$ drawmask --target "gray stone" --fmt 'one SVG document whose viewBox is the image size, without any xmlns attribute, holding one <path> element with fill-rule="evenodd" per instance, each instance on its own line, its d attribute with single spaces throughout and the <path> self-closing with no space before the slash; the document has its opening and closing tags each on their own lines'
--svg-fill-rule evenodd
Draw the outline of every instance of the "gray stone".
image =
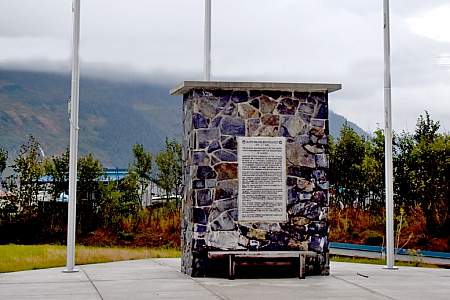
<svg viewBox="0 0 450 300">
<path fill-rule="evenodd" d="M 308 130 L 308 126 L 302 119 L 297 116 L 283 116 L 281 119 L 281 126 L 285 128 L 287 131 L 290 137 L 296 137 L 300 135 L 306 134 Z"/>
<path fill-rule="evenodd" d="M 217 185 L 215 195 L 215 199 L 224 199 L 233 197 L 237 196 L 238 186 L 238 180 L 224 180 L 226 181 L 221 181 L 217 182 Z"/>
<path fill-rule="evenodd" d="M 205 187 L 208 188 L 212 188 L 216 187 L 217 181 L 216 179 L 206 179 L 205 182 Z"/>
<path fill-rule="evenodd" d="M 238 244 L 240 239 L 238 231 L 212 231 L 208 232 L 206 236 L 207 244 L 210 247 L 219 249 L 224 250 L 242 250 L 246 249 Z"/>
<path fill-rule="evenodd" d="M 210 221 L 210 226 L 213 231 L 227 231 L 234 230 L 236 226 L 233 220 L 228 213 L 229 212 L 225 212 L 221 214 L 215 219 Z"/>
<path fill-rule="evenodd" d="M 220 212 L 222 212 L 237 208 L 237 198 L 235 197 L 232 198 L 220 200 L 215 200 L 212 204 L 212 208 L 216 209 Z"/>
<path fill-rule="evenodd" d="M 210 129 L 198 129 L 196 132 L 196 137 L 198 145 L 204 144 L 207 143 L 209 144 L 209 141 L 216 140 L 220 137 L 218 128 L 212 128 Z"/>
<path fill-rule="evenodd" d="M 279 127 L 277 126 L 261 125 L 253 134 L 253 136 L 260 136 L 275 137 L 279 135 L 278 133 L 279 131 Z"/>
<path fill-rule="evenodd" d="M 300 103 L 299 108 L 298 107 L 299 112 L 307 114 L 311 114 L 310 115 L 314 113 L 315 105 L 312 103 Z"/>
<path fill-rule="evenodd" d="M 286 157 L 289 164 L 311 168 L 315 168 L 315 159 L 314 155 L 310 154 L 305 150 L 304 150 L 302 146 L 296 143 L 289 143 L 287 144 L 286 145 Z"/>
<path fill-rule="evenodd" d="M 325 127 L 325 120 L 323 119 L 311 119 L 311 121 L 310 125 L 314 127 L 323 128 Z"/>
<path fill-rule="evenodd" d="M 260 119 L 248 119 L 247 121 L 246 119 L 247 125 L 247 136 L 257 136 L 257 131 L 260 125 L 261 124 Z"/>
<path fill-rule="evenodd" d="M 320 154 L 325 152 L 325 149 L 322 147 L 315 145 L 314 145 L 307 144 L 303 146 L 309 153 L 316 154 Z"/>
<path fill-rule="evenodd" d="M 298 188 L 303 191 L 306 192 L 312 192 L 314 190 L 315 186 L 315 184 L 314 183 L 310 181 L 305 179 L 306 178 L 300 178 L 297 183 Z"/>
<path fill-rule="evenodd" d="M 205 166 L 210 164 L 210 160 L 208 155 L 203 151 L 195 151 L 193 152 L 192 163 L 193 163 L 197 165 Z"/>
<path fill-rule="evenodd" d="M 322 138 L 318 139 L 318 140 L 317 142 L 322 145 L 326 145 L 328 144 L 328 140 L 327 136 L 323 136 Z"/>
<path fill-rule="evenodd" d="M 201 189 L 205 188 L 205 180 L 194 180 L 193 179 L 192 184 L 193 189 Z"/>
<path fill-rule="evenodd" d="M 213 98 L 198 98 L 198 99 L 195 104 L 196 104 L 195 111 L 200 113 L 204 116 L 208 118 L 212 118 L 216 116 L 217 110 L 218 100 Z"/>
<path fill-rule="evenodd" d="M 196 190 L 195 194 L 196 200 L 196 205 L 199 206 L 208 206 L 212 204 L 212 202 L 211 191 L 208 189 L 204 189 L 202 190 Z"/>
<path fill-rule="evenodd" d="M 295 138 L 297 143 L 301 144 L 302 145 L 307 144 L 310 140 L 310 136 L 307 134 L 302 134 L 304 135 L 300 135 Z"/>
<path fill-rule="evenodd" d="M 328 160 L 328 156 L 325 154 L 317 154 L 315 158 L 316 160 L 317 167 L 322 168 L 327 168 L 329 167 Z"/>
</svg>

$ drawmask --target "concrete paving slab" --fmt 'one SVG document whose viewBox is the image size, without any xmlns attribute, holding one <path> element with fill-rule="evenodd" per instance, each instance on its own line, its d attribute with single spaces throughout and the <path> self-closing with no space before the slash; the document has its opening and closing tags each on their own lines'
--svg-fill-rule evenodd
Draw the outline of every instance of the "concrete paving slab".
<svg viewBox="0 0 450 300">
<path fill-rule="evenodd" d="M 332 276 L 311 276 L 304 280 L 293 278 L 258 278 L 229 280 L 224 278 L 191 278 L 179 272 L 180 259 L 150 259 L 80 266 L 80 272 L 69 274 L 63 273 L 61 268 L 0 274 L 0 299 L 165 299 L 220 299 L 224 300 L 243 299 L 334 299 L 434 299 L 450 299 L 450 270 L 402 267 L 395 271 L 384 270 L 382 266 L 331 262 Z"/>
</svg>

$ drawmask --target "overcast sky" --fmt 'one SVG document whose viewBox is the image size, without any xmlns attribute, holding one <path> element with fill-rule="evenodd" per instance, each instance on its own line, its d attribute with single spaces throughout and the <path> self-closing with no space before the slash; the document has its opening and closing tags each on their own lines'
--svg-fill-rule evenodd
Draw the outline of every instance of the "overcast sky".
<svg viewBox="0 0 450 300">
<path fill-rule="evenodd" d="M 333 110 L 345 116 L 367 130 L 372 130 L 383 123 L 383 61 L 382 0 L 213 0 L 212 79 L 267 81 L 343 83 L 343 90 L 330 95 L 330 105 Z M 82 62 L 82 76 L 90 72 L 106 77 L 116 73 L 125 78 L 168 78 L 166 83 L 173 85 L 180 79 L 201 79 L 203 52 L 203 0 L 81 0 L 82 6 L 81 54 Z M 445 0 L 391 0 L 393 104 L 394 126 L 397 130 L 413 130 L 418 114 L 425 110 L 429 111 L 434 119 L 439 119 L 446 130 L 450 128 L 450 3 Z M 71 0 L 0 0 L 0 66 L 18 68 L 48 70 L 67 70 L 70 62 L 71 36 Z"/>
</svg>

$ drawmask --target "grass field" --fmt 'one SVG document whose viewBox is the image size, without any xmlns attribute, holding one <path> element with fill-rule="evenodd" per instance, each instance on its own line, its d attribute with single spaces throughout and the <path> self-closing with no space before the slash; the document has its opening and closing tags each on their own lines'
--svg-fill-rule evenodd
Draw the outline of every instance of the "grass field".
<svg viewBox="0 0 450 300">
<path fill-rule="evenodd" d="M 59 245 L 0 245 L 0 273 L 17 271 L 38 269 L 65 266 L 66 252 L 66 247 Z M 78 265 L 109 262 L 116 261 L 141 259 L 150 258 L 169 258 L 180 257 L 180 250 L 172 248 L 155 248 L 157 249 L 148 248 L 99 247 L 76 246 L 76 264 Z M 330 260 L 338 262 L 373 264 L 384 265 L 386 260 L 379 259 L 361 258 L 337 256 L 332 256 Z M 396 261 L 396 266 L 439 267 L 431 264 L 426 264 L 419 261 L 415 262 L 406 262 Z"/>
<path fill-rule="evenodd" d="M 58 245 L 11 245 L 0 245 L 0 272 L 8 272 L 65 266 L 66 262 L 66 247 Z M 172 248 L 160 248 L 156 249 L 146 248 L 93 247 L 81 246 L 76 246 L 76 263 L 77 265 L 127 260 L 143 259 L 148 258 L 168 258 L 180 256 L 180 251 Z"/>
</svg>

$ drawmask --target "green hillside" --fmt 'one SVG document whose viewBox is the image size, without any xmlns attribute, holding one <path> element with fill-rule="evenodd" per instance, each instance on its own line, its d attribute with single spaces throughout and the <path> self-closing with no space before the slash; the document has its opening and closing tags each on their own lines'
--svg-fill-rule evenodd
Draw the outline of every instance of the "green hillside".
<svg viewBox="0 0 450 300">
<path fill-rule="evenodd" d="M 142 143 L 153 152 L 160 150 L 165 137 L 179 137 L 181 122 L 181 104 L 180 99 L 168 95 L 168 87 L 139 83 L 120 82 L 83 78 L 80 83 L 80 127 L 79 140 L 81 153 L 93 152 L 108 166 L 126 167 L 129 161 L 131 145 L 137 142 Z M 69 137 L 68 100 L 70 93 L 70 79 L 68 75 L 45 73 L 14 71 L 0 71 L 0 143 L 13 153 L 30 134 L 35 136 L 41 143 L 46 155 L 61 152 L 68 146 Z"/>
<path fill-rule="evenodd" d="M 181 98 L 170 96 L 168 92 L 171 86 L 160 85 L 140 82 L 123 82 L 86 78 L 81 78 L 80 89 L 80 122 L 79 145 L 81 154 L 92 152 L 108 167 L 127 167 L 130 159 L 131 145 L 137 142 L 142 144 L 153 152 L 159 151 L 162 147 L 166 136 L 179 138 L 181 134 Z M 5 147 L 14 157 L 20 145 L 26 140 L 28 135 L 33 135 L 39 140 L 46 155 L 62 152 L 69 144 L 68 100 L 70 93 L 70 74 L 0 70 L 0 146 Z M 337 136 L 340 128 L 346 119 L 341 116 L 330 112 L 330 130 L 332 135 Z M 349 124 L 360 133 L 365 132 L 353 123 Z"/>
</svg>

